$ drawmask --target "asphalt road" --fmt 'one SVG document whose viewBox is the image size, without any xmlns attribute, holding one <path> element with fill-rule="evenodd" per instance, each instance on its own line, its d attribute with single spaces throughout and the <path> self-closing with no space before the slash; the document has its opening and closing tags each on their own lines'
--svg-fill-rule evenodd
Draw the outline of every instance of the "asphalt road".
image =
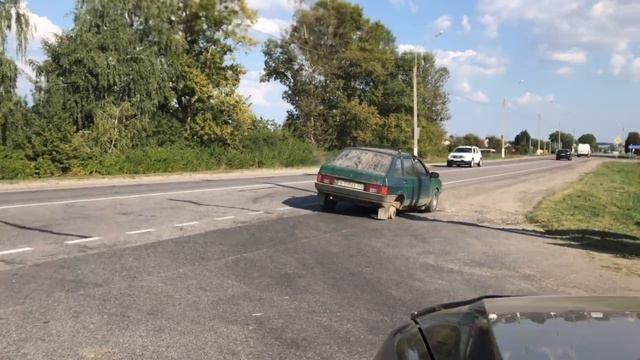
<svg viewBox="0 0 640 360">
<path fill-rule="evenodd" d="M 372 220 L 373 210 L 341 204 L 335 214 L 320 213 L 313 188 L 314 175 L 195 181 L 0 193 L 0 359 L 371 359 L 387 332 L 408 320 L 408 313 L 427 305 L 490 293 L 528 294 L 579 293 L 632 293 L 635 289 L 601 279 L 585 262 L 566 263 L 561 259 L 575 257 L 575 249 L 548 245 L 546 239 L 480 227 L 437 221 L 424 214 L 407 214 L 392 221 Z M 489 192 L 496 183 L 503 187 L 535 180 L 532 174 L 543 173 L 549 176 L 577 169 L 581 161 L 559 162 L 543 159 L 494 163 L 476 169 L 436 168 L 450 197 L 459 189 L 474 186 Z M 588 282 L 573 275 L 588 272 L 593 276 Z"/>
</svg>

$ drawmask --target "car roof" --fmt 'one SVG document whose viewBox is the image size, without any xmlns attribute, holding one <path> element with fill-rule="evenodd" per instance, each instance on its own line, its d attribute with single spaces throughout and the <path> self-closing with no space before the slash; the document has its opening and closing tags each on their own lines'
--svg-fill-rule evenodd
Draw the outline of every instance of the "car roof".
<svg viewBox="0 0 640 360">
<path fill-rule="evenodd" d="M 385 154 L 394 156 L 398 154 L 399 150 L 388 149 L 384 148 L 364 147 L 349 147 L 345 149 L 355 149 L 360 150 L 371 151 Z M 402 155 L 408 156 L 412 156 L 410 154 L 403 152 L 402 151 Z"/>
</svg>

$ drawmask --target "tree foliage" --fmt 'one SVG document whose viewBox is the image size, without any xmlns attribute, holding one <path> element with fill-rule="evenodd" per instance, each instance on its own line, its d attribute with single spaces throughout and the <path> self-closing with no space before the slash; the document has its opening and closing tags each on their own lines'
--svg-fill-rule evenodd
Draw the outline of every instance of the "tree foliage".
<svg viewBox="0 0 640 360">
<path fill-rule="evenodd" d="M 247 25 L 255 18 L 255 13 L 248 9 L 244 0 L 230 1 L 205 0 L 199 1 L 177 0 L 124 2 L 116 0 L 81 0 L 77 5 L 72 29 L 43 46 L 48 58 L 38 68 L 40 82 L 38 98 L 43 97 L 50 91 L 61 96 L 61 111 L 73 119 L 76 131 L 94 131 L 119 137 L 112 146 L 98 147 L 109 152 L 121 148 L 126 149 L 128 144 L 142 143 L 146 137 L 162 128 L 176 129 L 170 123 L 174 121 L 182 130 L 172 135 L 177 139 L 186 136 L 196 142 L 207 144 L 215 143 L 227 146 L 235 145 L 250 125 L 253 117 L 245 101 L 236 92 L 243 69 L 233 61 L 233 54 L 239 47 L 252 45 L 252 41 L 246 34 Z M 114 115 L 118 120 L 100 120 Z"/>
<path fill-rule="evenodd" d="M 265 71 L 262 81 L 280 81 L 286 88 L 282 98 L 292 105 L 284 125 L 309 142 L 330 149 L 353 145 L 369 144 L 405 147 L 410 146 L 412 135 L 412 87 L 411 83 L 414 60 L 420 64 L 418 73 L 419 121 L 423 136 L 441 136 L 435 141 L 440 147 L 443 133 L 433 128 L 449 118 L 448 107 L 448 96 L 443 89 L 449 75 L 447 69 L 436 67 L 434 57 L 430 54 L 397 54 L 394 35 L 382 24 L 366 18 L 361 7 L 339 0 L 319 0 L 311 8 L 297 10 L 290 31 L 281 40 L 268 40 L 263 48 L 265 59 Z"/>
<path fill-rule="evenodd" d="M 588 133 L 580 136 L 577 140 L 578 143 L 583 144 L 589 144 L 592 150 L 593 151 L 597 151 L 598 147 L 596 137 L 592 134 Z"/>
<path fill-rule="evenodd" d="M 573 135 L 569 133 L 560 132 L 560 141 L 562 149 L 572 149 L 575 142 Z M 558 131 L 549 134 L 550 145 L 552 149 L 557 149 L 558 145 Z"/>
<path fill-rule="evenodd" d="M 531 149 L 530 145 L 532 140 L 531 136 L 527 130 L 523 130 L 518 134 L 517 134 L 514 140 L 514 145 L 519 153 L 523 154 L 527 154 L 530 153 Z"/>
</svg>

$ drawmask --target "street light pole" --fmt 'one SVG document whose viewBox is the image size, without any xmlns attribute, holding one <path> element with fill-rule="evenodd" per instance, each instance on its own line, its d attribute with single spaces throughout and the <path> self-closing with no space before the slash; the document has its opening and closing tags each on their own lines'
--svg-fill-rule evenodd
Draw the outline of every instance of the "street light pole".
<svg viewBox="0 0 640 360">
<path fill-rule="evenodd" d="M 506 98 L 503 99 L 501 122 L 502 127 L 501 142 L 501 157 L 505 159 L 505 130 L 506 124 L 505 126 L 506 120 Z"/>
<path fill-rule="evenodd" d="M 414 52 L 414 56 L 413 79 L 413 155 L 418 157 L 418 131 L 417 108 L 417 52 Z"/>
<path fill-rule="evenodd" d="M 539 154 L 540 152 L 540 148 L 542 132 L 541 127 L 542 129 L 542 116 L 539 112 L 538 114 L 538 149 L 537 149 Z"/>
</svg>

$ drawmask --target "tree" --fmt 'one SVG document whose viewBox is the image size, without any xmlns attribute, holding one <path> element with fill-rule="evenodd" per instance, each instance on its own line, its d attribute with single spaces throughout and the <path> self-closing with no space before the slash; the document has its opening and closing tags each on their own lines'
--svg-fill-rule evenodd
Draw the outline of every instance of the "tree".
<svg viewBox="0 0 640 360">
<path fill-rule="evenodd" d="M 23 127 L 22 121 L 25 108 L 23 102 L 15 94 L 18 72 L 16 64 L 6 56 L 7 33 L 15 28 L 16 42 L 16 55 L 19 60 L 24 60 L 26 53 L 26 49 L 28 40 L 29 22 L 29 17 L 22 1 L 18 0 L 0 0 L 0 146 L 14 146 L 18 140 L 11 138 L 20 137 L 20 134 L 15 133 L 16 129 Z"/>
<path fill-rule="evenodd" d="M 168 137 L 179 139 L 185 136 L 196 143 L 235 146 L 246 132 L 254 118 L 245 99 L 236 93 L 243 70 L 232 58 L 238 47 L 250 46 L 254 43 L 246 34 L 248 27 L 255 18 L 255 13 L 247 7 L 245 0 L 204 0 L 200 1 L 174 0 L 161 1 L 143 0 L 132 2 L 113 0 L 80 0 L 77 5 L 72 29 L 43 46 L 48 57 L 38 68 L 40 97 L 44 97 L 51 83 L 62 84 L 63 88 L 56 91 L 62 102 L 59 109 L 74 120 L 76 131 L 92 131 L 98 120 L 117 114 L 118 121 L 102 121 L 99 127 L 103 133 L 116 134 L 125 142 L 116 141 L 110 150 L 126 149 L 125 144 L 145 143 L 147 137 L 154 135 L 166 141 Z"/>
<path fill-rule="evenodd" d="M 629 147 L 631 146 L 629 145 L 640 145 L 640 133 L 636 132 L 629 132 L 624 145 L 625 153 L 630 153 L 631 151 Z M 637 154 L 640 153 L 640 150 L 636 150 L 633 152 Z"/>
<path fill-rule="evenodd" d="M 430 54 L 397 54 L 394 38 L 390 31 L 379 22 L 372 21 L 364 16 L 362 8 L 340 0 L 319 0 L 308 9 L 298 9 L 294 16 L 294 22 L 288 33 L 281 39 L 267 41 L 263 48 L 265 59 L 265 72 L 262 81 L 278 81 L 286 87 L 283 98 L 292 105 L 284 125 L 306 140 L 325 148 L 333 148 L 366 143 L 387 146 L 410 144 L 412 136 L 412 77 L 414 61 L 418 62 L 419 127 L 426 129 L 421 134 L 433 133 L 437 129 L 427 124 L 440 124 L 449 118 L 448 107 L 448 96 L 443 88 L 449 76 L 447 69 L 436 67 L 434 57 Z M 437 139 L 440 149 L 442 139 Z M 432 151 L 426 146 L 423 151 Z"/>
<path fill-rule="evenodd" d="M 596 137 L 592 134 L 588 133 L 582 135 L 578 138 L 577 142 L 581 144 L 589 144 L 592 150 L 593 151 L 597 151 L 598 147 Z"/>
<path fill-rule="evenodd" d="M 0 0 L 0 54 L 4 55 L 6 50 L 7 37 L 7 33 L 13 29 L 15 29 L 16 39 L 16 53 L 18 60 L 25 58 L 28 39 L 29 23 L 29 17 L 22 0 Z"/>
<path fill-rule="evenodd" d="M 493 149 L 497 151 L 501 151 L 502 147 L 502 145 L 501 138 L 496 136 L 488 136 L 486 139 L 488 143 L 488 146 L 486 146 L 490 149 Z"/>
<path fill-rule="evenodd" d="M 518 134 L 517 134 L 514 140 L 514 145 L 518 151 L 522 154 L 526 154 L 530 153 L 530 147 L 531 137 L 527 130 L 523 130 Z"/>
<path fill-rule="evenodd" d="M 569 133 L 560 132 L 560 136 L 561 148 L 566 149 L 572 149 L 575 142 L 573 135 Z M 550 145 L 552 149 L 557 149 L 558 137 L 558 132 L 553 132 L 549 134 L 549 137 Z"/>
</svg>

